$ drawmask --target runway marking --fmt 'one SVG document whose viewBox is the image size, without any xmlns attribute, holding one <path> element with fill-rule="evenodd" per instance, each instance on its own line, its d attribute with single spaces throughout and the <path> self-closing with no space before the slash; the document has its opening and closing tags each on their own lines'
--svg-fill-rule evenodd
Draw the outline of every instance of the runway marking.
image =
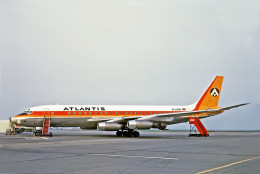
<svg viewBox="0 0 260 174">
<path fill-rule="evenodd" d="M 224 168 L 234 165 L 245 162 L 259 158 L 260 156 L 256 156 L 258 157 L 255 157 L 244 160 L 232 163 L 226 165 L 211 169 L 203 171 L 196 173 L 197 174 L 201 174 L 213 171 Z"/>
<path fill-rule="evenodd" d="M 49 139 L 45 137 L 23 137 L 27 140 L 32 140 L 45 139 Z"/>
<path fill-rule="evenodd" d="M 44 139 L 48 139 L 49 138 L 43 137 L 40 138 Z"/>
<path fill-rule="evenodd" d="M 179 160 L 179 158 L 175 158 L 161 157 L 144 156 L 135 156 L 121 155 L 106 154 L 91 154 L 89 155 L 102 156 L 115 157 L 119 157 L 134 158 L 141 158 L 154 159 L 158 159 L 173 160 Z"/>
</svg>

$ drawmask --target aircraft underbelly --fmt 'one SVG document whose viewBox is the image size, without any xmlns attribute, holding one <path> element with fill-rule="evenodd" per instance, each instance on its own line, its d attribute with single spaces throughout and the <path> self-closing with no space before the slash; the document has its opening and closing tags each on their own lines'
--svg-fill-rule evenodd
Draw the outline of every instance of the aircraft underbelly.
<svg viewBox="0 0 260 174">
<path fill-rule="evenodd" d="M 88 128 L 89 127 L 93 128 L 97 126 L 97 122 L 93 121 L 94 120 L 90 117 L 81 117 L 79 118 L 51 118 L 50 125 L 52 127 L 84 127 Z M 17 124 L 22 126 L 35 127 L 42 127 L 44 119 L 42 118 L 27 118 L 20 120 Z M 92 121 L 88 121 L 91 119 L 92 119 Z"/>
<path fill-rule="evenodd" d="M 89 118 L 52 118 L 51 121 L 51 127 L 78 127 L 83 126 L 87 124 Z"/>
<path fill-rule="evenodd" d="M 181 117 L 177 118 L 174 118 L 172 122 L 170 123 L 173 124 L 181 123 L 189 121 L 189 118 L 185 117 Z"/>
</svg>

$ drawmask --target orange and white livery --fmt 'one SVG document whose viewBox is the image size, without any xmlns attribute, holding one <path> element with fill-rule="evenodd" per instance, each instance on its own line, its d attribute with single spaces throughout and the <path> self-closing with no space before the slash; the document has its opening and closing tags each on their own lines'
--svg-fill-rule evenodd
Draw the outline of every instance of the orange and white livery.
<svg viewBox="0 0 260 174">
<path fill-rule="evenodd" d="M 199 101 L 193 104 L 184 106 L 165 105 L 161 106 L 141 105 L 48 105 L 33 107 L 26 110 L 22 113 L 12 118 L 11 120 L 14 124 L 29 127 L 42 127 L 45 116 L 46 117 L 50 118 L 50 127 L 79 127 L 83 129 L 97 129 L 105 131 L 117 131 L 117 135 L 120 136 L 124 133 L 128 135 L 139 136 L 139 132 L 135 131 L 138 129 L 144 129 L 157 128 L 162 130 L 166 129 L 167 125 L 175 124 L 189 121 L 189 117 L 197 117 L 200 119 L 216 115 L 233 108 L 248 104 L 247 103 L 225 107 L 219 107 L 218 104 L 223 80 L 223 76 L 216 76 L 213 81 L 199 100 Z"/>
</svg>

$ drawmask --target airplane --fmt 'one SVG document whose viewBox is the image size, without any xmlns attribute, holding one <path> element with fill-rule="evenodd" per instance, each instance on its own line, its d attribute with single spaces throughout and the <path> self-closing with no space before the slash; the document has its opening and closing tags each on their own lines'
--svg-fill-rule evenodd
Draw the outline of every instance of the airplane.
<svg viewBox="0 0 260 174">
<path fill-rule="evenodd" d="M 31 127 L 42 127 L 45 117 L 50 117 L 50 127 L 79 127 L 82 129 L 97 129 L 103 131 L 116 131 L 116 135 L 119 136 L 139 137 L 140 133 L 136 130 L 141 129 L 146 129 L 157 128 L 161 130 L 165 130 L 168 124 L 169 125 L 186 122 L 188 122 L 190 117 L 195 117 L 202 119 L 220 114 L 227 110 L 249 104 L 245 103 L 226 107 L 219 107 L 218 104 L 223 80 L 224 76 L 216 76 L 215 78 L 199 100 L 193 104 L 184 106 L 162 105 L 157 106 L 147 105 L 50 105 L 38 106 L 27 109 L 22 113 L 11 118 L 11 122 L 17 125 Z M 40 136 L 39 132 L 37 135 Z"/>
</svg>

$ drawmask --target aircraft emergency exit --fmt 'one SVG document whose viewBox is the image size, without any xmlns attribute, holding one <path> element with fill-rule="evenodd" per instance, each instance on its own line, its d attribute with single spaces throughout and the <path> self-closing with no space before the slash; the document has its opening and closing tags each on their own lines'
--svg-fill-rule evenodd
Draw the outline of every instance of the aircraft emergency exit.
<svg viewBox="0 0 260 174">
<path fill-rule="evenodd" d="M 27 109 L 22 113 L 12 118 L 11 122 L 17 125 L 32 127 L 43 127 L 47 124 L 52 127 L 79 127 L 82 129 L 97 129 L 103 131 L 116 131 L 116 136 L 130 136 L 139 137 L 138 129 L 144 129 L 157 128 L 161 130 L 166 129 L 167 125 L 188 122 L 190 117 L 196 117 L 200 119 L 220 114 L 227 110 L 248 104 L 246 103 L 225 107 L 219 107 L 218 104 L 223 80 L 223 76 L 216 76 L 213 81 L 198 101 L 194 104 L 183 106 L 164 105 L 159 106 L 143 105 L 50 105 L 38 106 Z M 45 122 L 47 118 L 48 123 Z M 40 133 L 35 135 L 41 135 Z"/>
</svg>

